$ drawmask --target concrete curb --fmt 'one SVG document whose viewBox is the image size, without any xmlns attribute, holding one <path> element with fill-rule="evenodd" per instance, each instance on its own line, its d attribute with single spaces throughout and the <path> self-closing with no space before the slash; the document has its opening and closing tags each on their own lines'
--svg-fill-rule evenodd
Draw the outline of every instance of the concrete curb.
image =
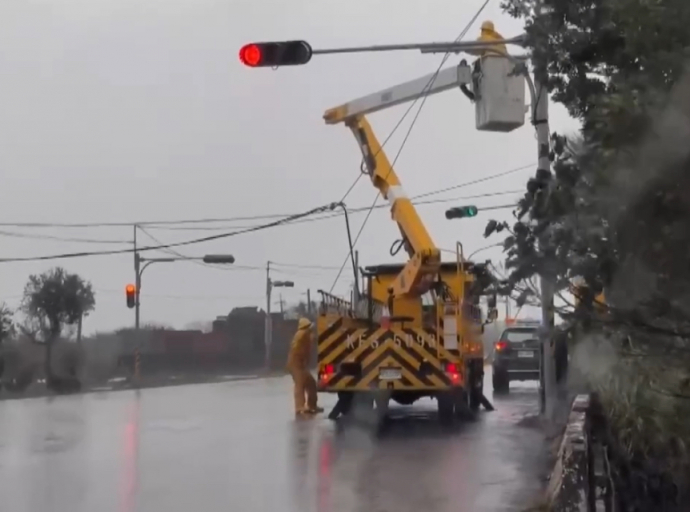
<svg viewBox="0 0 690 512">
<path fill-rule="evenodd" d="M 547 487 L 547 500 L 550 510 L 561 512 L 586 512 L 588 508 L 587 504 L 588 488 L 588 453 L 586 425 L 586 418 L 590 400 L 588 395 L 578 395 L 574 399 L 558 452 L 557 459 Z"/>
</svg>

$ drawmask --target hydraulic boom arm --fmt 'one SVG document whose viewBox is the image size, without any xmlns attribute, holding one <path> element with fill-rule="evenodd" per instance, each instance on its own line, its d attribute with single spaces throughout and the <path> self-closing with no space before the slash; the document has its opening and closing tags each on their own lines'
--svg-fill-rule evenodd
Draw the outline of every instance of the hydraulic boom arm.
<svg viewBox="0 0 690 512">
<path fill-rule="evenodd" d="M 397 222 L 403 238 L 403 244 L 410 258 L 403 270 L 397 277 L 390 291 L 393 297 L 408 296 L 419 296 L 429 290 L 439 269 L 441 259 L 439 250 L 434 244 L 410 199 L 406 195 L 399 180 L 365 116 L 367 114 L 375 112 L 429 95 L 439 93 L 452 88 L 459 88 L 471 82 L 471 68 L 464 62 L 456 67 L 446 68 L 438 73 L 434 73 L 355 100 L 327 111 L 323 116 L 327 124 L 344 123 L 351 129 L 360 147 L 370 179 L 374 185 L 389 202 L 393 219 Z"/>
<path fill-rule="evenodd" d="M 392 217 L 398 225 L 402 236 L 402 242 L 410 259 L 395 280 L 390 291 L 393 297 L 408 295 L 421 295 L 429 289 L 440 266 L 440 252 L 433 242 L 411 201 L 406 194 L 400 182 L 365 116 L 356 116 L 347 120 L 346 124 L 352 131 L 360 147 L 370 179 L 390 205 Z"/>
</svg>

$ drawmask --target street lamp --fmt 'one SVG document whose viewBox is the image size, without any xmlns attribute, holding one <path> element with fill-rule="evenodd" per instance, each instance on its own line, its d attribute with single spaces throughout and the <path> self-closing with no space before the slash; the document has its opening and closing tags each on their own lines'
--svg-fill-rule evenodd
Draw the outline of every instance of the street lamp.
<svg viewBox="0 0 690 512">
<path fill-rule="evenodd" d="M 235 260 L 234 256 L 227 254 L 211 254 L 200 257 L 179 257 L 157 258 L 144 258 L 138 252 L 134 252 L 135 284 L 126 286 L 127 306 L 135 308 L 135 331 L 138 333 L 140 326 L 140 293 L 142 276 L 145 269 L 149 266 L 155 263 L 166 263 L 180 261 L 202 261 L 209 264 L 233 264 Z M 141 336 L 137 336 L 137 343 L 134 356 L 134 375 L 135 381 L 138 385 L 140 381 L 141 371 L 141 356 L 142 340 Z"/>
<path fill-rule="evenodd" d="M 233 264 L 235 260 L 234 256 L 229 254 L 209 254 L 202 257 L 177 257 L 155 258 L 144 258 L 137 251 L 134 254 L 135 278 L 135 283 L 134 287 L 135 299 L 134 305 L 135 311 L 135 330 L 139 331 L 140 325 L 140 294 L 142 278 L 143 273 L 146 268 L 155 263 L 167 263 L 179 261 L 201 261 L 208 264 Z"/>
</svg>

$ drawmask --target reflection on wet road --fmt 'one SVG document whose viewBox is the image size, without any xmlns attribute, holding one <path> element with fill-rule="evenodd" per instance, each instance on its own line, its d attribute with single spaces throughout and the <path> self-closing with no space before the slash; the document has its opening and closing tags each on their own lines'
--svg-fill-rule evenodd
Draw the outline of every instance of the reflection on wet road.
<svg viewBox="0 0 690 512">
<path fill-rule="evenodd" d="M 164 388 L 94 394 L 48 399 L 31 399 L 0 402 L 0 494 L 3 510 L 15 512 L 221 512 L 237 511 L 361 512 L 470 512 L 523 510 L 537 493 L 544 462 L 544 439 L 539 431 L 519 425 L 521 419 L 537 410 L 537 394 L 535 384 L 514 384 L 509 396 L 495 398 L 496 412 L 481 413 L 478 420 L 449 431 L 437 426 L 434 401 L 423 401 L 410 408 L 415 415 L 394 419 L 385 435 L 377 438 L 360 428 L 337 432 L 332 423 L 324 419 L 295 422 L 292 417 L 290 383 L 288 379 L 272 379 Z M 335 398 L 322 395 L 322 406 L 331 407 Z M 393 409 L 395 417 L 403 409 Z"/>
</svg>

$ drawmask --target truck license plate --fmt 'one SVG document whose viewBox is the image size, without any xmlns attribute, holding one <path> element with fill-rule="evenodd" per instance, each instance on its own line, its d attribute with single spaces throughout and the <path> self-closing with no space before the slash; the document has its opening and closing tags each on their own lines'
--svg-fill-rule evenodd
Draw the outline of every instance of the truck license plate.
<svg viewBox="0 0 690 512">
<path fill-rule="evenodd" d="M 401 369 L 380 369 L 379 376 L 380 380 L 397 380 L 401 378 Z"/>
<path fill-rule="evenodd" d="M 518 353 L 518 357 L 521 358 L 532 358 L 534 354 L 532 351 L 519 351 Z"/>
</svg>

